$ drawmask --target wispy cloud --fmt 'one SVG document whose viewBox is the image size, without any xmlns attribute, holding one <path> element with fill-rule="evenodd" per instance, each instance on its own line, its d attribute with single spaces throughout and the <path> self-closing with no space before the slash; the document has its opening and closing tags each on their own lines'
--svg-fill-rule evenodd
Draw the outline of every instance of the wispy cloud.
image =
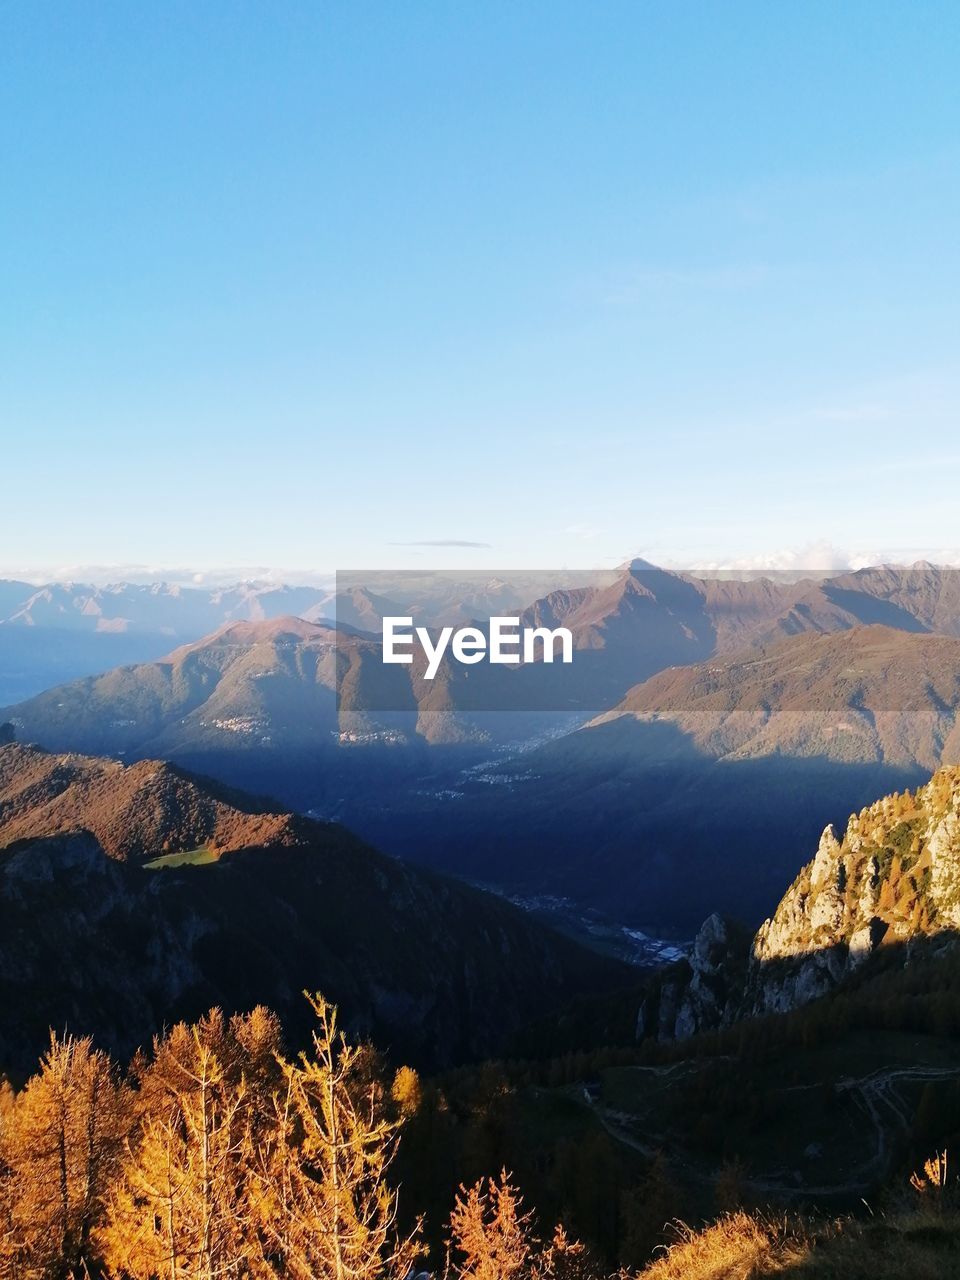
<svg viewBox="0 0 960 1280">
<path fill-rule="evenodd" d="M 583 541 L 592 541 L 599 537 L 603 530 L 586 523 L 576 523 L 566 527 L 563 531 L 565 534 Z"/>
<path fill-rule="evenodd" d="M 797 269 L 758 261 L 719 263 L 690 268 L 669 266 L 639 266 L 624 269 L 617 277 L 600 281 L 598 291 L 606 303 L 613 305 L 633 304 L 654 296 L 736 293 L 766 287 L 773 283 L 781 283 L 787 278 L 798 274 Z"/>
<path fill-rule="evenodd" d="M 876 549 L 861 551 L 838 547 L 827 541 L 822 540 L 799 547 L 786 548 L 730 557 L 699 566 L 703 569 L 752 572 L 765 571 L 780 573 L 831 572 L 857 569 L 872 564 L 883 563 L 886 557 L 882 550 Z"/>
<path fill-rule="evenodd" d="M 841 424 L 852 424 L 876 422 L 892 417 L 892 411 L 889 406 L 881 404 L 857 404 L 845 406 L 828 406 L 814 412 L 813 417 L 822 422 Z"/>
<path fill-rule="evenodd" d="M 768 573 L 802 576 L 808 574 L 828 574 L 887 564 L 907 567 L 918 562 L 927 562 L 950 568 L 960 564 L 960 548 L 906 547 L 875 547 L 860 549 L 841 547 L 823 539 L 801 546 L 741 555 L 714 560 L 706 559 L 698 562 L 690 557 L 664 557 L 660 560 L 666 567 L 687 569 L 692 572 L 720 572 L 756 574 Z"/>
<path fill-rule="evenodd" d="M 391 541 L 386 545 L 404 547 L 415 547 L 491 549 L 493 545 L 487 542 L 458 539 L 438 539 L 434 540 L 398 541 Z"/>
<path fill-rule="evenodd" d="M 116 562 L 110 565 L 65 563 L 47 565 L 19 566 L 15 564 L 0 564 L 0 578 L 23 580 L 31 584 L 42 585 L 54 582 L 70 582 L 95 586 L 125 583 L 145 585 L 162 582 L 172 586 L 193 586 L 210 589 L 252 583 L 268 585 L 313 586 L 329 590 L 335 578 L 333 570 L 314 570 L 294 569 L 272 566 L 214 566 L 201 568 L 186 566 Z"/>
</svg>

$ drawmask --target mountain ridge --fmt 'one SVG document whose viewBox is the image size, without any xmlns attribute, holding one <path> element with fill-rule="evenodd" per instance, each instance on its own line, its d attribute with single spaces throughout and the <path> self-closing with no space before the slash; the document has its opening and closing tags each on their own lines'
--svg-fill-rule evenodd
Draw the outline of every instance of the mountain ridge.
<svg viewBox="0 0 960 1280">
<path fill-rule="evenodd" d="M 794 860 L 814 837 L 815 804 L 836 818 L 886 791 L 914 785 L 958 751 L 958 573 L 936 568 L 870 569 L 816 581 L 701 579 L 633 563 L 592 583 L 546 595 L 522 615 L 525 624 L 573 625 L 576 644 L 573 665 L 533 663 L 518 669 L 449 667 L 429 683 L 419 667 L 384 667 L 377 638 L 299 621 L 236 622 L 148 663 L 55 688 L 0 713 L 16 722 L 18 736 L 51 748 L 131 758 L 158 756 L 240 787 L 277 793 L 284 806 L 344 819 L 388 851 L 523 895 L 546 890 L 643 928 L 694 928 L 710 905 L 762 919 Z M 756 817 L 745 834 L 732 795 L 739 787 Z M 532 714 L 503 715 L 511 697 Z"/>
<path fill-rule="evenodd" d="M 630 983 L 633 971 L 561 937 L 500 898 L 382 855 L 341 826 L 273 812 L 267 803 L 232 797 L 177 769 L 49 756 L 32 748 L 0 747 L 3 782 L 0 804 L 0 1002 L 8 1013 L 0 1030 L 0 1055 L 6 1067 L 27 1066 L 43 1048 L 50 1024 L 92 1034 L 116 1052 L 131 1053 L 171 1020 L 198 1017 L 214 1003 L 230 1011 L 267 1003 L 286 1019 L 294 1042 L 309 1033 L 300 992 L 320 989 L 342 1006 L 347 1026 L 416 1061 L 438 1066 L 509 1050 L 514 1035 L 549 1009 L 559 1014 L 573 997 Z M 212 857 L 177 859 L 205 834 L 230 836 Z"/>
<path fill-rule="evenodd" d="M 0 848 L 24 839 L 65 834 L 82 827 L 90 832 L 109 856 L 121 861 L 146 862 L 159 857 L 209 847 L 220 855 L 256 844 L 294 844 L 302 842 L 308 821 L 283 812 L 279 805 L 253 798 L 159 760 L 142 760 L 127 766 L 114 760 L 67 753 L 56 754 L 15 744 L 0 747 Z"/>
<path fill-rule="evenodd" d="M 800 755 L 815 750 L 829 755 L 843 733 L 858 735 L 863 747 L 857 758 L 872 750 L 878 759 L 935 768 L 952 752 L 960 760 L 960 639 L 905 631 L 875 624 L 831 634 L 806 633 L 738 658 L 669 669 L 630 691 L 622 701 L 591 724 L 609 724 L 622 715 L 675 722 L 699 749 L 720 759 L 788 750 Z M 926 737 L 921 743 L 916 717 L 927 715 Z M 778 717 L 796 718 L 778 737 Z M 805 723 L 813 743 L 802 740 L 800 721 Z M 849 719 L 829 723 L 838 712 Z M 906 741 L 908 727 L 914 730 L 912 743 Z"/>
</svg>

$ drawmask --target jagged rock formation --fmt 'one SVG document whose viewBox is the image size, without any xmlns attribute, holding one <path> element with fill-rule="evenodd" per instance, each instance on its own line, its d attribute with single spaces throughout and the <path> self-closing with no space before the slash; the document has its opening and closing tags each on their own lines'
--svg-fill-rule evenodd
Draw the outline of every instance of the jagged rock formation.
<svg viewBox="0 0 960 1280">
<path fill-rule="evenodd" d="M 904 963 L 917 943 L 952 947 L 960 927 L 960 766 L 940 769 L 928 783 L 917 790 L 891 794 L 851 817 L 841 838 L 830 825 L 824 830 L 815 857 L 797 876 L 771 918 L 765 921 L 751 942 L 716 915 L 709 917 L 698 935 L 688 961 L 663 975 L 658 989 L 648 997 L 638 1021 L 638 1035 L 673 1039 L 724 1026 L 739 1017 L 790 1011 L 832 991 L 883 947 L 902 946 Z"/>
<path fill-rule="evenodd" d="M 744 926 L 713 913 L 705 922 L 698 933 L 688 959 L 671 971 L 653 995 L 643 1004 L 638 1021 L 638 1039 L 650 1034 L 665 1040 L 687 1038 L 702 1030 L 715 1029 L 730 1020 L 739 1006 L 747 965 L 749 938 Z"/>
<path fill-rule="evenodd" d="M 825 829 L 815 858 L 797 877 L 771 919 L 765 921 L 754 941 L 746 1002 L 751 1011 L 775 1011 L 796 1007 L 827 991 L 862 964 L 880 947 L 896 943 L 908 946 L 918 938 L 953 931 L 960 923 L 960 768 L 941 769 L 924 788 L 888 796 L 851 817 L 841 840 L 830 826 Z"/>
</svg>

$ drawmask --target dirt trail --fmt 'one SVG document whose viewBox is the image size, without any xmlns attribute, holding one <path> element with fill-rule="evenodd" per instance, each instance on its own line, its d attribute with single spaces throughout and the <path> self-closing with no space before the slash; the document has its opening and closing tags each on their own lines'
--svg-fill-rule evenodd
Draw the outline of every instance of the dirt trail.
<svg viewBox="0 0 960 1280">
<path fill-rule="evenodd" d="M 892 1134 L 908 1134 L 912 1116 L 912 1107 L 897 1086 L 960 1078 L 960 1067 L 882 1067 L 862 1077 L 849 1077 L 837 1081 L 838 1090 L 848 1093 L 866 1114 L 873 1128 L 873 1146 L 865 1158 L 843 1180 L 829 1185 L 796 1184 L 794 1172 L 785 1170 L 782 1175 L 744 1179 L 744 1186 L 754 1191 L 773 1193 L 783 1197 L 835 1196 L 839 1194 L 863 1194 L 888 1172 Z M 581 1097 L 610 1137 L 650 1159 L 660 1151 L 667 1152 L 679 1172 L 692 1181 L 709 1184 L 716 1178 L 716 1170 L 708 1167 L 686 1150 L 680 1149 L 664 1134 L 638 1134 L 635 1127 L 635 1117 L 627 1112 L 603 1106 L 585 1085 Z M 678 1071 L 685 1073 L 698 1068 L 698 1063 L 680 1062 L 661 1067 L 636 1067 L 631 1070 L 648 1072 L 657 1077 L 668 1077 Z M 817 1086 L 794 1086 L 803 1089 Z"/>
</svg>

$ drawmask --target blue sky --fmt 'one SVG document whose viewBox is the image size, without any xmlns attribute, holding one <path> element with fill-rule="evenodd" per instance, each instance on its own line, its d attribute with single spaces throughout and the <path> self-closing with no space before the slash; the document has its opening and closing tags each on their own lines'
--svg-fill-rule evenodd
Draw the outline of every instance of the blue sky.
<svg viewBox="0 0 960 1280">
<path fill-rule="evenodd" d="M 959 553 L 960 291 L 960 6 L 949 3 L 482 3 L 73 3 L 7 3 L 0 12 L 0 478 L 0 568 L 118 564 L 321 568 L 412 565 L 492 567 L 610 564 L 637 552 L 672 564 Z"/>
</svg>

